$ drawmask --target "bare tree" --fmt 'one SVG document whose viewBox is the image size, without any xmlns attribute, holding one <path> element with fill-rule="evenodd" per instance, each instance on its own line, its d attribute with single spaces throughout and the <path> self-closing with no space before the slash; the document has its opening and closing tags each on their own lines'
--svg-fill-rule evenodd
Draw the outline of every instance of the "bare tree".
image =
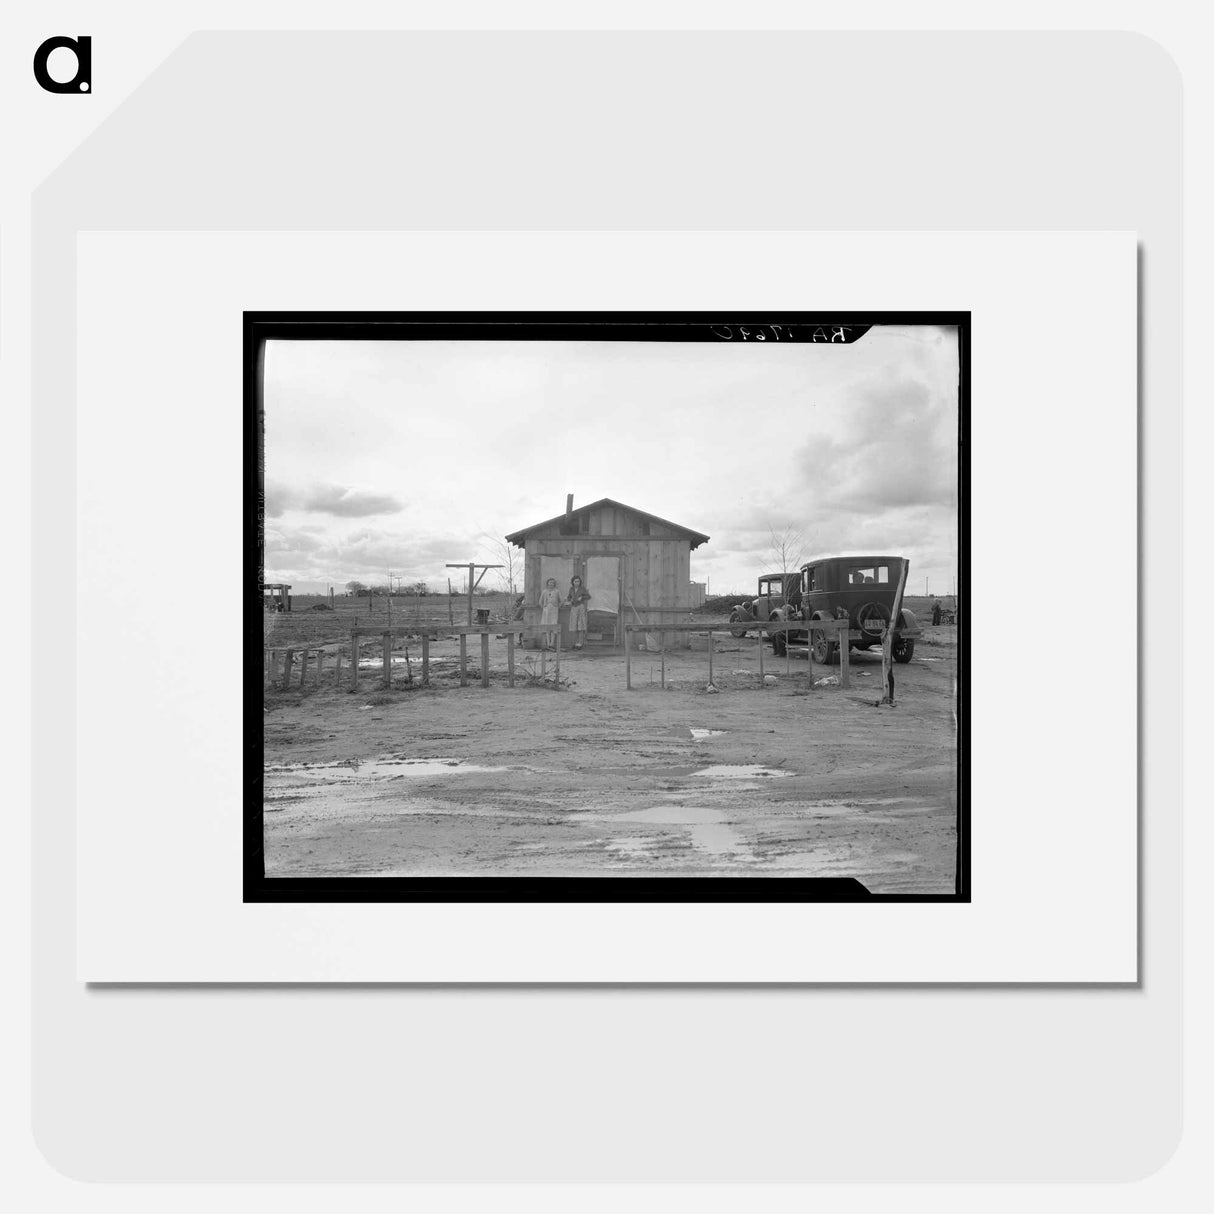
<svg viewBox="0 0 1214 1214">
<path fill-rule="evenodd" d="M 482 529 L 481 536 L 482 546 L 491 556 L 491 563 L 502 566 L 497 572 L 501 590 L 509 594 L 512 602 L 522 583 L 523 568 L 522 552 L 503 538 L 499 538 Z"/>
<path fill-rule="evenodd" d="M 777 532 L 774 527 L 769 528 L 770 534 L 770 544 L 768 552 L 768 559 L 773 572 L 778 570 L 783 576 L 785 595 L 787 596 L 788 575 L 799 571 L 806 558 L 806 540 L 803 532 L 790 525 Z"/>
</svg>

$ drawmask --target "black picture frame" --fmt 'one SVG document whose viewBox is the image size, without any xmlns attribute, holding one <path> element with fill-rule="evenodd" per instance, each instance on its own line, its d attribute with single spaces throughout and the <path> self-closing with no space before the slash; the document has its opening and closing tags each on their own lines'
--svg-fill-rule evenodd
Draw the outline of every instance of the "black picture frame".
<svg viewBox="0 0 1214 1214">
<path fill-rule="evenodd" d="M 243 431 L 244 435 L 243 568 L 244 579 L 243 860 L 243 901 L 247 903 L 464 902 L 578 903 L 695 902 L 744 903 L 868 902 L 970 902 L 971 886 L 969 735 L 970 367 L 971 314 L 967 311 L 760 311 L 714 312 L 244 312 L 243 317 Z M 958 620 L 956 846 L 953 893 L 872 893 L 852 879 L 736 876 L 388 877 L 266 877 L 263 847 L 264 714 L 254 709 L 262 694 L 264 527 L 264 419 L 262 388 L 265 343 L 270 340 L 415 341 L 433 340 L 695 342 L 855 342 L 876 325 L 956 327 L 958 334 L 958 590 L 966 608 Z"/>
</svg>

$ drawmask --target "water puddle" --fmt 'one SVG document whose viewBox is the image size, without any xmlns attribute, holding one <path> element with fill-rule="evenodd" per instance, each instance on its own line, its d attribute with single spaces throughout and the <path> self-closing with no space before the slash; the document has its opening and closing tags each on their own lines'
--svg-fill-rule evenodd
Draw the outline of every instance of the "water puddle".
<svg viewBox="0 0 1214 1214">
<path fill-rule="evenodd" d="M 690 732 L 693 740 L 702 740 L 709 737 L 720 736 L 728 732 L 723 730 L 696 728 L 691 728 Z"/>
<path fill-rule="evenodd" d="M 736 765 L 716 765 L 700 769 L 692 774 L 697 778 L 720 779 L 743 779 L 789 777 L 794 773 L 789 771 L 770 768 L 755 764 L 740 764 Z"/>
<path fill-rule="evenodd" d="M 389 756 L 384 758 L 365 760 L 354 760 L 329 764 L 312 764 L 304 763 L 269 766 L 264 769 L 266 776 L 292 776 L 317 779 L 329 783 L 362 781 L 402 777 L 427 778 L 468 774 L 490 774 L 509 770 L 504 767 L 490 767 L 464 763 L 460 760 L 416 759 Z"/>
<path fill-rule="evenodd" d="M 657 825 L 684 827 L 688 829 L 692 846 L 697 850 L 716 856 L 750 856 L 750 850 L 741 834 L 727 824 L 726 814 L 722 811 L 703 807 L 663 805 L 614 815 L 612 821 L 646 823 Z M 644 838 L 626 840 L 631 846 L 644 842 Z M 616 839 L 615 844 L 623 844 L 625 840 Z"/>
</svg>

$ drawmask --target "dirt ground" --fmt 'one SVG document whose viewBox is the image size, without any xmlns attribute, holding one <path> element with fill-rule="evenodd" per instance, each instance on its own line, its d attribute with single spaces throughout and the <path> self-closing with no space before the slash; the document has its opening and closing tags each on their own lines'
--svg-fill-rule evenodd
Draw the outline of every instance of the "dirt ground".
<svg viewBox="0 0 1214 1214">
<path fill-rule="evenodd" d="M 479 638 L 469 645 L 470 686 L 458 687 L 453 639 L 432 642 L 431 688 L 421 688 L 418 648 L 409 646 L 414 686 L 402 685 L 407 669 L 403 649 L 394 655 L 394 689 L 383 691 L 378 657 L 364 652 L 359 692 L 350 693 L 348 661 L 339 687 L 330 660 L 319 688 L 265 691 L 265 851 L 268 876 L 545 875 L 698 875 L 855 876 L 874 892 L 952 893 L 956 853 L 955 628 L 927 628 L 909 665 L 895 665 L 897 706 L 879 708 L 880 651 L 851 653 L 851 688 L 809 685 L 806 657 L 776 658 L 765 648 L 766 686 L 759 676 L 756 639 L 716 638 L 712 692 L 704 648 L 667 653 L 667 689 L 661 689 L 658 653 L 633 654 L 633 691 L 626 690 L 622 652 L 588 650 L 562 655 L 560 689 L 538 679 L 538 653 L 520 650 L 515 688 L 506 686 L 505 640 L 491 639 L 491 687 L 479 686 Z M 812 668 L 815 681 L 840 672 L 837 664 Z"/>
</svg>

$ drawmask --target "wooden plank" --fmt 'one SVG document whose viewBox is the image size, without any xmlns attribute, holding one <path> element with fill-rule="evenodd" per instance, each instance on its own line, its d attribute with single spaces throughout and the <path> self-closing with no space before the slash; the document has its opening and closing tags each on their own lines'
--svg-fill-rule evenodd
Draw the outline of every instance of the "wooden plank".
<svg viewBox="0 0 1214 1214">
<path fill-rule="evenodd" d="M 306 687 L 307 679 L 307 673 L 309 662 L 309 651 L 305 648 L 301 654 L 301 668 L 300 687 L 302 691 Z"/>
<path fill-rule="evenodd" d="M 515 640 L 515 636 L 513 632 L 507 633 L 507 656 L 508 686 L 514 688 Z"/>
<path fill-rule="evenodd" d="M 315 685 L 319 690 L 323 674 L 323 669 L 325 653 L 323 649 L 317 651 L 317 660 L 315 680 Z"/>
<path fill-rule="evenodd" d="M 481 659 L 482 673 L 481 682 L 482 688 L 489 688 L 490 684 L 489 673 L 489 633 L 486 631 L 481 633 Z"/>
<path fill-rule="evenodd" d="M 850 687 L 850 644 L 848 638 L 844 637 L 840 639 L 840 686 L 845 689 Z"/>
<path fill-rule="evenodd" d="M 626 673 L 626 689 L 630 690 L 632 686 L 631 681 L 631 675 L 630 638 L 632 630 L 630 626 L 625 626 L 624 633 L 624 642 Z"/>
<path fill-rule="evenodd" d="M 357 692 L 359 684 L 359 632 L 356 626 L 351 635 L 351 656 L 352 678 L 352 689 Z"/>
<path fill-rule="evenodd" d="M 294 654 L 294 649 L 287 649 L 285 652 L 283 681 L 282 686 L 284 690 L 289 689 L 291 672 L 293 664 Z"/>
<path fill-rule="evenodd" d="M 392 658 L 392 633 L 382 633 L 383 654 L 382 659 L 384 684 L 385 688 L 391 688 L 392 682 L 391 664 Z"/>
<path fill-rule="evenodd" d="M 561 645 L 561 633 L 559 628 L 556 635 L 555 660 L 555 679 L 559 686 L 560 680 L 560 667 Z"/>
<path fill-rule="evenodd" d="M 661 686 L 664 690 L 666 685 L 666 651 L 665 636 L 663 633 L 661 649 L 660 651 L 661 657 L 660 668 Z"/>
<path fill-rule="evenodd" d="M 270 651 L 270 661 L 269 682 L 272 688 L 277 684 L 279 655 L 277 649 Z"/>
<path fill-rule="evenodd" d="M 341 685 L 343 660 L 342 655 L 339 650 L 336 660 L 335 679 L 335 684 L 340 691 Z"/>
<path fill-rule="evenodd" d="M 765 643 L 762 629 L 760 629 L 758 636 L 758 646 L 759 668 L 760 679 L 762 686 L 764 675 L 764 649 Z"/>
<path fill-rule="evenodd" d="M 709 674 L 708 681 L 709 685 L 713 685 L 714 634 L 710 628 L 708 634 L 708 670 Z"/>
<path fill-rule="evenodd" d="M 423 633 L 421 638 L 422 656 L 422 686 L 429 686 L 429 634 Z"/>
<path fill-rule="evenodd" d="M 466 633 L 461 632 L 459 636 L 459 665 L 460 687 L 467 687 L 467 637 Z"/>
</svg>

